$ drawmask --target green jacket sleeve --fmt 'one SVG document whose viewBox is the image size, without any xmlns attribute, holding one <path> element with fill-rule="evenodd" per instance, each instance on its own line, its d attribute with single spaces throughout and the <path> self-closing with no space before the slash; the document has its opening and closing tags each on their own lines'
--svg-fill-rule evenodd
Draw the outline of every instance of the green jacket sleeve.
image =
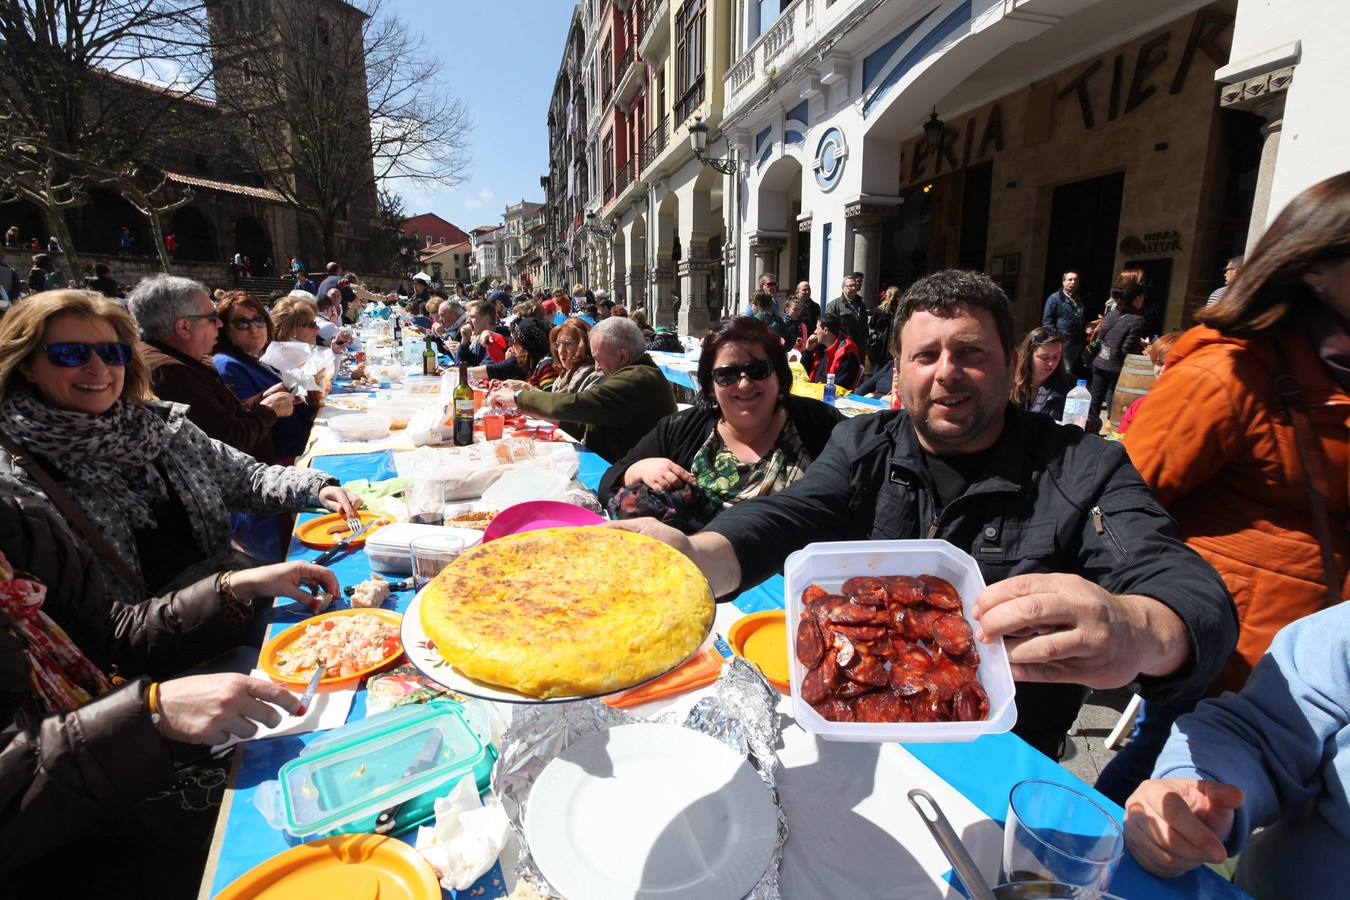
<svg viewBox="0 0 1350 900">
<path fill-rule="evenodd" d="M 559 394 L 532 388 L 520 392 L 516 399 L 517 405 L 523 410 L 553 419 L 579 423 L 592 426 L 611 427 L 622 425 L 632 417 L 632 402 L 640 390 L 640 373 L 621 370 L 598 384 L 581 392 Z M 657 369 L 652 369 L 657 378 L 664 378 Z"/>
</svg>

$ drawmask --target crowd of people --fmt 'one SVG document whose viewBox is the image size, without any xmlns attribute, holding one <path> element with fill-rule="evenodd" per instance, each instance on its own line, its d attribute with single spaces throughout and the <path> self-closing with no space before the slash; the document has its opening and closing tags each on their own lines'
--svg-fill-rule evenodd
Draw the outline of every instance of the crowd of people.
<svg viewBox="0 0 1350 900">
<path fill-rule="evenodd" d="M 209 745 L 277 718 L 264 701 L 293 709 L 292 695 L 243 674 L 225 652 L 261 638 L 263 597 L 338 590 L 329 571 L 299 563 L 259 566 L 231 541 L 246 520 L 284 530 L 295 511 L 318 506 L 351 516 L 361 500 L 325 474 L 292 465 L 305 448 L 321 397 L 293 391 L 263 358 L 274 341 L 356 350 L 356 323 L 370 313 L 397 315 L 490 390 L 489 402 L 553 421 L 610 464 L 597 491 L 616 524 L 666 542 L 694 559 L 722 598 L 779 573 L 788 554 L 814 540 L 943 538 L 974 556 L 989 586 L 974 604 L 980 641 L 1004 640 L 1017 682 L 1018 735 L 1055 759 L 1090 689 L 1130 686 L 1145 699 L 1131 741 L 1102 774 L 1097 788 L 1126 807 L 1126 840 L 1145 868 L 1171 876 L 1242 850 L 1238 883 L 1264 896 L 1294 877 L 1330 893 L 1350 837 L 1346 610 L 1350 452 L 1350 173 L 1309 188 L 1278 216 L 1185 333 L 1149 334 L 1144 273 L 1128 269 L 1116 276 L 1103 315 L 1091 321 L 1080 272 L 1066 272 L 1035 327 L 1019 338 L 1008 296 L 985 274 L 945 269 L 868 298 L 859 272 L 821 309 L 805 281 L 781 299 L 773 274 L 762 276 L 745 312 L 720 321 L 701 339 L 694 404 L 682 410 L 651 352 L 662 343 L 639 313 L 585 289 L 482 293 L 415 274 L 407 291 L 378 296 L 334 262 L 317 285 L 293 259 L 294 290 L 266 299 L 164 274 L 143 279 L 122 299 L 32 279 L 0 321 L 0 792 L 0 833 L 12 838 L 0 875 L 30 884 L 59 845 L 85 841 L 94 859 L 125 840 L 102 825 L 139 808 L 172 777 L 183 743 Z M 894 399 L 896 410 L 844 419 L 833 405 L 794 392 L 796 362 L 809 380 Z M 1109 430 L 1104 413 L 1126 357 L 1146 349 L 1157 379 Z M 1091 380 L 1088 426 L 1059 424 L 1076 379 Z M 116 880 L 142 877 L 127 860 L 110 864 Z"/>
</svg>

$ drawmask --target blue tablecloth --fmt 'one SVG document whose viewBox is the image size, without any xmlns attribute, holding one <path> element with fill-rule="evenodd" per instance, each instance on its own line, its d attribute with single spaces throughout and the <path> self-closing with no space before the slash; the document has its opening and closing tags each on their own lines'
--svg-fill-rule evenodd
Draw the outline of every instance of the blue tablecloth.
<svg viewBox="0 0 1350 900">
<path fill-rule="evenodd" d="M 1091 795 L 1120 819 L 1123 811 L 1066 770 L 1011 734 L 985 736 L 970 743 L 905 745 L 907 750 L 969 799 L 976 807 L 1002 826 L 1006 816 L 1009 791 L 1020 780 L 1035 778 L 1066 784 Z M 281 833 L 272 829 L 252 804 L 258 784 L 275 778 L 279 767 L 296 756 L 314 734 L 261 740 L 245 745 L 210 886 L 212 897 L 250 868 L 290 846 Z M 1206 868 L 1167 882 L 1146 873 L 1127 855 L 1111 884 L 1110 891 L 1128 900 L 1139 898 L 1235 898 L 1246 896 Z M 345 480 L 366 477 L 392 469 L 390 451 L 378 453 L 315 458 L 314 466 Z M 784 585 L 781 575 L 739 594 L 732 602 L 744 613 L 784 607 Z M 334 561 L 330 567 L 343 585 L 368 578 L 369 568 L 363 551 L 357 550 Z M 468 897 L 500 897 L 506 895 L 499 864 L 461 895 Z M 580 459 L 579 481 L 594 490 L 608 464 L 594 454 L 578 448 Z M 279 605 L 269 635 L 306 618 L 288 602 Z M 358 691 L 348 721 L 365 717 L 365 690 Z M 289 559 L 311 559 L 319 553 L 292 541 Z M 393 608 L 404 612 L 413 597 L 410 590 L 394 595 Z"/>
</svg>

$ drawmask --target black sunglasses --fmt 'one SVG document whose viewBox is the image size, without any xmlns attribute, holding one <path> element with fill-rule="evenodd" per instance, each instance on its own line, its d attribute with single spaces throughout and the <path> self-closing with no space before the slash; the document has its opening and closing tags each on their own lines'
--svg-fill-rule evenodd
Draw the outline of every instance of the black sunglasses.
<svg viewBox="0 0 1350 900">
<path fill-rule="evenodd" d="M 245 330 L 251 328 L 257 328 L 262 329 L 266 327 L 267 323 L 267 318 L 260 315 L 252 318 L 247 318 L 239 317 L 230 319 L 230 326 L 238 330 Z"/>
<path fill-rule="evenodd" d="M 1043 328 L 1035 330 L 1031 337 L 1031 345 L 1041 345 L 1046 343 L 1063 341 L 1063 335 L 1057 330 L 1053 328 Z"/>
<path fill-rule="evenodd" d="M 773 374 L 773 368 L 769 361 L 762 359 L 755 359 L 745 365 L 729 365 L 713 368 L 711 373 L 714 381 L 717 385 L 726 387 L 736 385 L 743 375 L 754 381 L 764 380 Z"/>
<path fill-rule="evenodd" d="M 58 367 L 73 368 L 81 366 L 88 362 L 95 351 L 105 364 L 111 366 L 126 366 L 132 358 L 132 348 L 125 343 L 115 342 L 85 343 L 80 342 L 61 342 L 38 346 L 43 351 L 51 364 Z"/>
</svg>

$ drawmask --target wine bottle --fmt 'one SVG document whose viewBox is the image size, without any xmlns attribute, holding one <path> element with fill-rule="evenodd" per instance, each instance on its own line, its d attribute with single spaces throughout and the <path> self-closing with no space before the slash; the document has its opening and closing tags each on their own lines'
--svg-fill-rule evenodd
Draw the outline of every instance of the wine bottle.
<svg viewBox="0 0 1350 900">
<path fill-rule="evenodd" d="M 422 355 L 423 375 L 434 376 L 438 374 L 437 357 L 433 345 L 431 336 L 428 334 L 425 339 L 425 347 Z"/>
<path fill-rule="evenodd" d="M 469 382 L 467 361 L 461 361 L 459 367 L 459 381 L 452 394 L 452 401 L 454 412 L 454 422 L 453 433 L 454 445 L 465 446 L 473 444 L 474 398 L 474 394 Z"/>
</svg>

